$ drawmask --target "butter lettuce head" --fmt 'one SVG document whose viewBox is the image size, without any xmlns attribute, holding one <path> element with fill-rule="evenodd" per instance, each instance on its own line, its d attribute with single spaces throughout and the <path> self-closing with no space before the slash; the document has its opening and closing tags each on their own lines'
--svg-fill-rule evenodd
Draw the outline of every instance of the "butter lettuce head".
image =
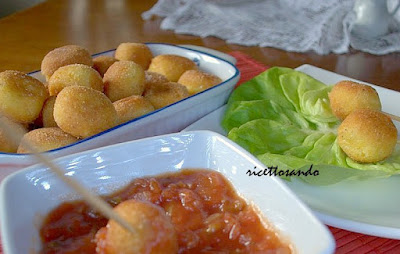
<svg viewBox="0 0 400 254">
<path fill-rule="evenodd" d="M 340 123 L 332 113 L 330 108 L 328 96 L 331 87 L 305 74 L 288 68 L 274 67 L 238 87 L 232 94 L 228 102 L 226 111 L 221 124 L 228 133 L 228 137 L 246 149 L 253 154 L 268 167 L 273 167 L 277 166 L 279 170 L 308 170 L 313 164 L 313 169 L 319 171 L 318 176 L 295 176 L 310 184 L 317 185 L 328 185 L 350 179 L 366 179 L 376 177 L 387 177 L 391 175 L 400 173 L 400 150 L 398 146 L 392 156 L 385 160 L 377 163 L 361 164 L 350 159 L 341 149 L 337 143 L 337 128 Z M 284 176 L 287 181 L 291 177 Z"/>
</svg>

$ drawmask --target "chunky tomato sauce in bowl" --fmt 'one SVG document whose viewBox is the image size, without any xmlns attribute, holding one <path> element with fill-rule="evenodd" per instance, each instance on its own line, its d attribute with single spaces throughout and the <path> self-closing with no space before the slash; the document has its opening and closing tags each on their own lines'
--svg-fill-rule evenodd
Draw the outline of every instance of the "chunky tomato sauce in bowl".
<svg viewBox="0 0 400 254">
<path fill-rule="evenodd" d="M 292 253 L 290 243 L 281 238 L 273 228 L 266 225 L 267 221 L 262 221 L 252 206 L 247 204 L 235 191 L 228 181 L 219 172 L 204 170 L 181 170 L 183 171 L 152 177 L 140 178 L 136 179 L 121 190 L 106 197 L 107 202 L 113 206 L 130 199 L 150 202 L 163 208 L 166 213 L 170 218 L 175 230 L 180 253 L 205 253 L 213 251 L 228 253 L 264 253 L 268 251 L 281 254 Z M 42 253 L 96 253 L 96 245 L 98 250 L 102 250 L 101 246 L 108 243 L 99 230 L 106 230 L 107 220 L 82 201 L 76 201 L 62 204 L 50 213 L 45 220 L 40 231 L 43 244 Z"/>
<path fill-rule="evenodd" d="M 117 208 L 127 200 L 134 200 L 159 208 L 173 226 L 177 246 L 176 253 L 334 253 L 334 242 L 330 233 L 281 181 L 274 177 L 258 177 L 245 175 L 247 171 L 255 167 L 260 168 L 265 167 L 251 155 L 224 137 L 212 132 L 200 131 L 166 135 L 125 143 L 85 152 L 58 159 L 57 163 L 64 168 L 67 176 L 74 177 L 86 186 L 104 197 L 111 204 Z M 36 165 L 8 177 L 1 185 L 1 229 L 4 254 L 29 253 L 97 253 L 107 253 L 110 222 L 80 200 L 78 196 L 47 169 L 40 165 Z"/>
</svg>

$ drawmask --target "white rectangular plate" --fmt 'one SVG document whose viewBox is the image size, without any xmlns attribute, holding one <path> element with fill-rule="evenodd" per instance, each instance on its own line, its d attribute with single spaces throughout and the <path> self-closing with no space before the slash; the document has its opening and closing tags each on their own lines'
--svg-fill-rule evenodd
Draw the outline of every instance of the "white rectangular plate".
<svg viewBox="0 0 400 254">
<path fill-rule="evenodd" d="M 353 181 L 343 182 L 330 186 L 312 186 L 295 179 L 291 182 L 285 182 L 305 203 L 309 205 L 319 218 L 325 223 L 329 225 L 348 230 L 361 233 L 389 238 L 400 239 L 400 204 L 398 196 L 400 185 L 400 176 L 398 175 L 385 179 L 373 179 L 365 181 Z M 400 116 L 400 109 L 399 105 L 400 97 L 400 93 L 392 90 L 376 86 L 309 65 L 303 65 L 295 69 L 313 77 L 328 85 L 332 85 L 342 80 L 352 80 L 373 86 L 377 91 L 381 100 L 383 111 Z M 226 135 L 226 132 L 221 128 L 220 124 L 225 111 L 225 105 L 217 110 L 206 116 L 184 129 L 184 131 L 197 130 L 211 130 Z M 400 130 L 400 124 L 395 122 L 397 129 Z"/>
</svg>

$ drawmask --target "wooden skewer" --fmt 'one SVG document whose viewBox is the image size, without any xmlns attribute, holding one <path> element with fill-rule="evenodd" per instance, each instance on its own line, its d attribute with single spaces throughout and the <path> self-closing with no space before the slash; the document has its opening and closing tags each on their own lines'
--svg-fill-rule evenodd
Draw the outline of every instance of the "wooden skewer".
<svg viewBox="0 0 400 254">
<path fill-rule="evenodd" d="M 113 210 L 111 206 L 99 197 L 91 192 L 82 185 L 76 180 L 71 177 L 65 176 L 65 172 L 43 153 L 39 153 L 35 147 L 25 140 L 21 139 L 24 133 L 17 128 L 12 128 L 12 126 L 4 121 L 0 119 L 0 127 L 6 135 L 9 140 L 18 144 L 19 143 L 27 149 L 32 152 L 32 155 L 34 155 L 38 161 L 42 163 L 48 167 L 60 178 L 75 191 L 82 196 L 85 201 L 94 208 L 98 210 L 102 215 L 109 219 L 113 219 L 114 220 L 131 233 L 136 234 L 137 232 L 133 227 L 115 212 Z"/>
<path fill-rule="evenodd" d="M 400 117 L 389 113 L 383 112 L 382 113 L 388 116 L 393 120 L 398 121 L 400 122 Z"/>
</svg>

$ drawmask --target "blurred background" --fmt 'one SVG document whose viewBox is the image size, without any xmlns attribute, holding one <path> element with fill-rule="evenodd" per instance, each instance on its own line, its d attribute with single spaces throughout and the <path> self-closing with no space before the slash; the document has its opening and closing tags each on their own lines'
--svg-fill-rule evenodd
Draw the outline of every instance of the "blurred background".
<svg viewBox="0 0 400 254">
<path fill-rule="evenodd" d="M 11 14 L 18 11 L 28 8 L 44 1 L 46 0 L 0 0 L 0 18 Z"/>
</svg>

